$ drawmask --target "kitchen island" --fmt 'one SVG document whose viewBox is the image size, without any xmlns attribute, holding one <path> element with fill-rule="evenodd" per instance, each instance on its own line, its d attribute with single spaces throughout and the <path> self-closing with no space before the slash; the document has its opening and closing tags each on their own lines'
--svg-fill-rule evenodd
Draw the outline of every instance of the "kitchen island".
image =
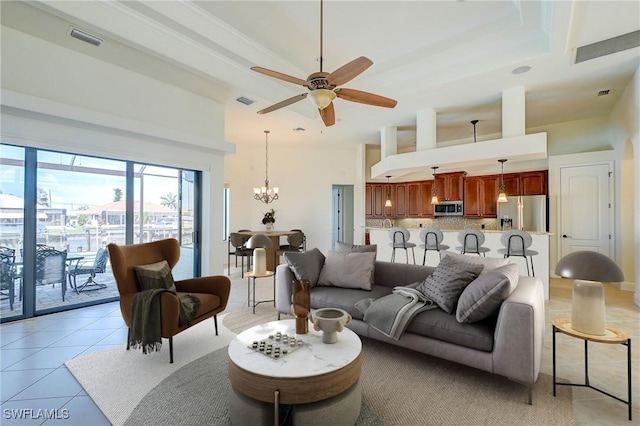
<svg viewBox="0 0 640 426">
<path fill-rule="evenodd" d="M 536 277 L 540 278 L 544 285 L 545 299 L 549 299 L 549 233 L 543 232 L 530 232 L 533 241 L 529 249 L 537 251 L 538 255 L 533 256 L 533 261 Z M 390 261 L 392 253 L 391 241 L 388 228 L 373 228 L 367 227 L 371 244 L 377 244 L 377 260 Z M 488 230 L 481 230 L 485 235 L 485 242 L 483 246 L 491 249 L 485 256 L 490 257 L 504 257 L 497 249 L 503 248 L 500 238 L 505 231 Z M 422 264 L 424 250 L 418 247 L 422 242 L 419 235 L 423 228 L 408 228 L 411 234 L 409 241 L 416 244 L 415 251 L 415 259 L 417 264 Z M 460 253 L 456 248 L 462 245 L 457 240 L 459 230 L 443 230 L 444 240 L 442 244 L 450 246 L 449 251 Z M 519 264 L 520 275 L 527 275 L 526 263 L 524 257 L 510 257 L 510 263 Z M 436 266 L 439 262 L 439 255 L 434 251 L 427 251 L 425 265 Z M 406 262 L 404 250 L 396 250 L 395 262 Z M 413 263 L 412 251 L 408 248 L 409 263 Z M 469 256 L 478 256 L 474 253 Z"/>
</svg>

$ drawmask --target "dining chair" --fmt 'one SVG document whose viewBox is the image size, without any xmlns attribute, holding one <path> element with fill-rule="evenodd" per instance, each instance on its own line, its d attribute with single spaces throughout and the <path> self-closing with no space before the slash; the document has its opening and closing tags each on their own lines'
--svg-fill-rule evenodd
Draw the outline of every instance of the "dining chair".
<svg viewBox="0 0 640 426">
<path fill-rule="evenodd" d="M 229 235 L 229 245 L 234 247 L 233 253 L 235 257 L 236 261 L 236 268 L 237 266 L 237 260 L 239 256 L 241 259 L 241 272 L 244 276 L 244 258 L 247 257 L 247 272 L 251 267 L 251 259 L 253 254 L 253 250 L 246 247 L 246 243 L 251 236 L 244 235 L 236 232 Z M 230 255 L 228 258 L 229 263 L 228 268 L 228 276 L 230 273 Z M 230 254 L 232 249 L 229 249 Z"/>
<path fill-rule="evenodd" d="M 299 252 L 304 251 L 304 233 L 300 230 L 291 230 L 294 231 L 287 236 L 287 244 L 281 246 L 275 251 L 274 258 L 274 264 L 277 265 L 279 257 L 288 252 Z"/>
</svg>

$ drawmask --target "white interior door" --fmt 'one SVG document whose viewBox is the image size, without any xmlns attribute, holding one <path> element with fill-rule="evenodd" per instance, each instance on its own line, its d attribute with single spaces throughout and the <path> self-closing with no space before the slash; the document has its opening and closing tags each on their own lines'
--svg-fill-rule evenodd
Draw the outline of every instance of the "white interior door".
<svg viewBox="0 0 640 426">
<path fill-rule="evenodd" d="M 588 165 L 565 166 L 560 169 L 560 225 L 559 232 L 561 239 L 561 249 L 560 258 L 574 251 L 588 250 L 595 251 L 611 257 L 612 253 L 612 237 L 611 233 L 612 219 L 610 179 L 610 164 L 594 164 Z"/>
</svg>

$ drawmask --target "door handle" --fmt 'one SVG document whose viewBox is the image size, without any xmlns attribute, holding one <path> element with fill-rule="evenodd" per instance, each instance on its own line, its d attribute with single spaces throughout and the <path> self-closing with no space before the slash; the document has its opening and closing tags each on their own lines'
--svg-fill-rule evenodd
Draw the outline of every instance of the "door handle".
<svg viewBox="0 0 640 426">
<path fill-rule="evenodd" d="M 564 235 L 563 233 L 562 238 L 569 238 L 571 237 L 565 234 Z"/>
</svg>

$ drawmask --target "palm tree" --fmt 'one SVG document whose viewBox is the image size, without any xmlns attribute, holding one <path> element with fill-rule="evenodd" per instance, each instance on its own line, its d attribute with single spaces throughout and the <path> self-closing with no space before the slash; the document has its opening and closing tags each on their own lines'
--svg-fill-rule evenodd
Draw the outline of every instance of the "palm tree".
<svg viewBox="0 0 640 426">
<path fill-rule="evenodd" d="M 161 201 L 160 204 L 174 210 L 177 208 L 177 195 L 170 192 L 169 193 L 161 197 Z"/>
<path fill-rule="evenodd" d="M 122 198 L 123 193 L 122 189 L 118 188 L 113 188 L 114 194 L 113 201 L 116 202 L 120 201 Z"/>
</svg>

